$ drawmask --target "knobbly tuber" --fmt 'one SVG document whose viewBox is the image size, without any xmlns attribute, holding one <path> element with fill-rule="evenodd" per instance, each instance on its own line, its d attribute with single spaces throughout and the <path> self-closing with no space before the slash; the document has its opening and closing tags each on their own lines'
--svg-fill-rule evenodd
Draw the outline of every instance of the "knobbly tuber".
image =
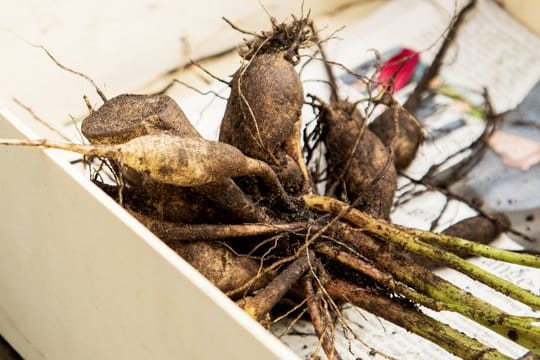
<svg viewBox="0 0 540 360">
<path fill-rule="evenodd" d="M 274 172 L 266 163 L 244 156 L 241 151 L 230 145 L 223 143 L 196 138 L 185 138 L 169 135 L 145 135 L 118 145 L 85 145 L 69 143 L 59 143 L 46 140 L 11 141 L 7 139 L 2 139 L 3 145 L 34 146 L 60 149 L 75 152 L 89 156 L 102 157 L 116 161 L 121 164 L 143 174 L 149 179 L 167 184 L 189 187 L 207 184 L 229 177 L 252 175 L 259 176 L 266 181 L 268 186 L 274 188 L 284 201 L 288 199 Z"/>
<path fill-rule="evenodd" d="M 142 95 L 124 94 L 108 100 L 97 110 L 84 119 L 81 126 L 81 131 L 85 137 L 95 144 L 120 144 L 144 135 L 167 134 L 191 137 L 199 137 L 198 132 L 191 124 L 175 101 L 167 95 L 156 96 L 152 95 Z"/>
<path fill-rule="evenodd" d="M 94 183 L 115 200 L 119 201 L 119 192 L 122 191 L 123 206 L 128 209 L 136 210 L 139 215 L 143 217 L 148 217 L 157 221 L 171 222 L 177 224 L 189 224 L 198 223 L 202 220 L 209 224 L 218 223 L 230 218 L 229 214 L 209 200 L 199 195 L 190 188 L 180 188 L 165 184 L 155 183 L 147 184 L 143 187 L 129 186 L 125 186 L 121 189 L 117 186 L 104 183 L 100 181 L 94 180 Z"/>
<path fill-rule="evenodd" d="M 415 157 L 418 149 L 424 137 L 423 131 L 422 127 L 416 118 L 407 110 L 392 99 L 387 101 L 388 108 L 377 118 L 369 125 L 369 129 L 380 139 L 385 146 L 391 146 L 393 151 L 395 169 L 399 170 L 403 170 L 410 164 Z"/>
<path fill-rule="evenodd" d="M 235 74 L 232 81 L 232 90 L 220 131 L 220 140 L 236 146 L 244 151 L 246 155 L 262 160 L 280 165 L 278 157 L 286 154 L 275 154 L 279 151 L 283 151 L 284 144 L 295 132 L 295 125 L 299 119 L 303 102 L 303 90 L 300 78 L 292 64 L 285 59 L 285 52 L 257 55 L 238 70 Z"/>
<path fill-rule="evenodd" d="M 107 101 L 97 110 L 84 119 L 81 127 L 83 133 L 92 143 L 101 144 L 121 144 L 142 135 L 150 135 L 167 134 L 187 137 L 200 138 L 201 136 L 189 121 L 177 103 L 167 95 L 121 95 Z M 268 222 L 269 218 L 260 207 L 255 206 L 252 202 L 231 179 L 228 178 L 192 189 L 200 198 L 192 201 L 203 204 L 208 203 L 207 197 L 241 221 L 254 222 Z M 171 193 L 182 193 L 187 191 L 171 185 L 160 184 L 147 180 L 143 190 L 141 186 L 144 178 L 132 169 L 124 168 L 121 173 L 131 184 L 139 187 L 139 192 L 150 193 L 152 198 L 169 198 Z M 179 204 L 178 208 L 191 208 L 189 204 L 177 200 L 174 204 Z M 200 221 L 199 213 L 193 212 L 192 217 Z M 185 216 L 176 221 L 185 222 Z M 182 215 L 188 213 L 184 211 Z"/>
<path fill-rule="evenodd" d="M 331 89 L 330 100 L 328 104 L 314 96 L 312 106 L 318 110 L 318 125 L 313 132 L 317 140 L 321 140 L 326 149 L 325 159 L 327 164 L 326 177 L 326 194 L 343 200 L 349 203 L 354 207 L 374 216 L 389 219 L 397 184 L 397 174 L 392 158 L 393 153 L 389 147 L 385 147 L 376 135 L 367 128 L 367 119 L 362 117 L 357 108 L 357 104 L 340 98 L 338 94 L 337 83 L 333 70 L 328 61 L 323 45 L 318 42 L 318 48 L 322 55 L 329 82 Z"/>
<path fill-rule="evenodd" d="M 125 172 L 135 187 L 121 190 L 127 193 L 126 204 L 131 210 L 132 214 L 153 231 L 165 229 L 168 236 L 161 236 L 179 254 L 221 290 L 225 292 L 238 287 L 256 275 L 258 266 L 252 259 L 237 256 L 230 249 L 215 243 L 187 243 L 187 235 L 171 232 L 171 226 L 174 230 L 179 222 L 184 224 L 222 221 L 225 217 L 216 210 L 211 201 L 193 191 L 193 189 L 164 183 L 153 180 L 142 180 L 147 176 L 129 167 Z M 84 120 L 82 124 L 82 131 L 92 142 L 100 144 L 119 144 L 146 135 L 159 135 L 167 134 L 195 138 L 201 138 L 174 100 L 165 95 L 150 96 L 142 95 L 121 95 L 108 101 Z M 219 196 L 219 192 L 230 191 L 226 194 L 234 194 L 235 186 L 230 178 L 211 185 L 207 190 L 210 194 Z M 203 236 L 205 227 L 202 232 L 190 231 L 192 235 Z M 234 209 L 242 202 L 238 201 L 227 209 Z M 184 235 L 181 243 L 174 241 Z M 224 196 L 217 200 L 231 198 Z M 258 216 L 255 211 L 252 216 Z"/>
<path fill-rule="evenodd" d="M 216 243 L 197 241 L 171 245 L 172 249 L 180 255 L 223 292 L 227 292 L 243 285 L 248 281 L 255 277 L 259 269 L 259 265 L 254 260 L 244 256 L 239 256 L 226 247 Z M 255 289 L 259 288 L 266 282 L 266 278 L 262 277 L 252 285 L 250 289 Z"/>
<path fill-rule="evenodd" d="M 298 194 L 309 186 L 308 174 L 301 152 L 300 142 L 301 112 L 304 98 L 301 80 L 294 67 L 297 61 L 298 49 L 311 44 L 311 32 L 308 19 L 299 19 L 286 26 L 274 23 L 273 31 L 266 33 L 247 43 L 248 51 L 243 57 L 246 61 L 233 76 L 230 95 L 220 131 L 220 140 L 238 147 L 248 156 L 264 161 L 271 165 L 289 193 Z"/>
<path fill-rule="evenodd" d="M 327 190 L 332 195 L 354 204 L 355 207 L 377 217 L 388 219 L 389 217 L 397 184 L 397 175 L 388 150 L 381 142 L 365 125 L 365 121 L 361 116 L 354 104 L 344 100 L 336 100 L 326 104 L 321 103 L 317 105 L 320 109 L 319 120 L 322 127 L 321 133 L 322 140 L 326 147 L 327 173 Z"/>
</svg>

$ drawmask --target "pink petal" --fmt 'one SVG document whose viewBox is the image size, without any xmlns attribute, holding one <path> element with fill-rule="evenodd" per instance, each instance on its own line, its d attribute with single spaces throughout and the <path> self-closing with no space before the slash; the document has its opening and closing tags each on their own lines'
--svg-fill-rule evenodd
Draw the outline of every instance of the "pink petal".
<svg viewBox="0 0 540 360">
<path fill-rule="evenodd" d="M 383 85 L 390 86 L 393 78 L 393 86 L 391 90 L 392 92 L 396 92 L 405 86 L 410 80 L 414 74 L 415 69 L 419 61 L 419 54 L 413 50 L 405 48 L 397 54 L 388 59 L 384 64 L 381 69 L 377 79 L 378 82 Z"/>
</svg>

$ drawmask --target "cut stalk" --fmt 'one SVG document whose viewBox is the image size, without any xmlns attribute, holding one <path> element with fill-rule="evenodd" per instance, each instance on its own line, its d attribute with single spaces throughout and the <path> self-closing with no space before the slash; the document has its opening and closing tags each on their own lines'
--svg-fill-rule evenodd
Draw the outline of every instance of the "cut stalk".
<svg viewBox="0 0 540 360">
<path fill-rule="evenodd" d="M 477 243 L 472 241 L 451 236 L 442 234 L 437 234 L 430 232 L 396 225 L 397 228 L 414 236 L 426 243 L 436 245 L 445 249 L 458 251 L 466 256 L 479 256 L 510 263 L 536 268 L 540 268 L 540 256 L 528 254 L 521 254 L 507 250 L 499 249 L 486 245 Z"/>
<path fill-rule="evenodd" d="M 450 311 L 459 313 L 476 322 L 498 333 L 511 338 L 520 339 L 519 343 L 526 348 L 536 351 L 540 351 L 540 327 L 533 325 L 534 322 L 539 323 L 540 319 L 532 317 L 520 316 L 516 316 L 508 314 L 497 314 L 492 312 L 479 310 L 465 305 L 454 303 L 447 303 L 435 300 L 403 285 L 397 284 L 396 291 L 419 304 L 436 311 Z"/>
<path fill-rule="evenodd" d="M 503 319 L 511 316 L 500 309 L 480 299 L 438 276 L 427 269 L 415 263 L 399 248 L 393 244 L 378 242 L 360 231 L 344 224 L 337 224 L 331 228 L 331 236 L 340 238 L 353 246 L 363 255 L 372 260 L 379 267 L 393 276 L 395 280 L 403 283 L 421 293 L 427 295 L 424 299 L 429 299 L 433 302 L 438 302 L 436 310 L 442 310 L 442 305 L 451 306 L 452 310 L 472 319 L 482 325 L 523 346 L 540 352 L 538 345 L 538 336 L 528 330 L 532 325 L 532 321 L 528 323 L 526 318 L 517 317 L 521 322 L 519 328 L 504 326 L 496 322 L 485 321 L 484 318 L 495 319 Z M 483 319 L 481 316 L 471 317 L 468 309 L 474 309 L 479 314 L 487 314 Z"/>
<path fill-rule="evenodd" d="M 406 307 L 388 298 L 370 292 L 346 281 L 334 279 L 327 284 L 326 288 L 329 294 L 333 297 L 360 307 L 368 311 L 431 341 L 451 353 L 464 359 L 510 359 L 509 357 L 497 351 L 496 349 L 488 347 L 476 340 L 471 338 L 447 325 L 440 322 L 426 315 L 415 309 Z"/>
<path fill-rule="evenodd" d="M 407 250 L 413 253 L 418 254 L 459 271 L 473 279 L 477 280 L 510 297 L 536 309 L 540 309 L 540 297 L 505 280 L 498 277 L 463 259 L 456 255 L 442 249 L 434 247 L 421 241 L 416 237 L 401 230 L 382 220 L 374 218 L 351 207 L 347 204 L 332 198 L 315 195 L 305 195 L 303 198 L 307 205 L 311 208 L 336 215 L 348 209 L 343 218 L 366 231 L 370 232 Z"/>
</svg>

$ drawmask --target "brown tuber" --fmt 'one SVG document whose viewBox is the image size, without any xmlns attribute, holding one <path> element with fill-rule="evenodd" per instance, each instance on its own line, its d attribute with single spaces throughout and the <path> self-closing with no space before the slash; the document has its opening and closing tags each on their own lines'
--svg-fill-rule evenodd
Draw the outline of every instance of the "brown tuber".
<svg viewBox="0 0 540 360">
<path fill-rule="evenodd" d="M 187 242 L 179 244 L 171 244 L 172 249 L 199 271 L 203 275 L 224 293 L 235 289 L 243 285 L 256 276 L 259 270 L 259 265 L 252 259 L 246 256 L 239 256 L 226 247 L 219 244 L 199 241 L 197 242 Z M 265 284 L 265 279 L 261 278 L 252 285 L 251 289 L 255 289 Z"/>
<path fill-rule="evenodd" d="M 191 124 L 175 101 L 167 95 L 143 95 L 123 94 L 106 101 L 98 110 L 93 112 L 83 120 L 81 127 L 82 134 L 94 144 L 116 144 L 123 143 L 140 136 L 166 133 L 181 136 L 199 137 L 198 132 Z"/>
<path fill-rule="evenodd" d="M 284 53 L 262 54 L 255 57 L 240 68 L 235 74 L 232 81 L 232 88 L 220 132 L 220 141 L 236 146 L 248 156 L 264 161 L 273 167 L 284 184 L 289 193 L 295 194 L 303 190 L 304 178 L 299 163 L 299 155 L 295 152 L 298 145 L 290 144 L 292 139 L 299 139 L 295 134 L 300 118 L 303 101 L 303 92 L 300 79 L 293 65 L 284 58 Z M 286 144 L 290 152 L 285 152 Z"/>
<path fill-rule="evenodd" d="M 211 224 L 223 221 L 223 219 L 227 219 L 231 216 L 221 208 L 216 206 L 213 202 L 205 197 L 198 194 L 190 188 L 181 188 L 165 184 L 153 182 L 142 187 L 129 186 L 125 186 L 121 189 L 115 185 L 111 185 L 95 180 L 94 183 L 114 199 L 119 201 L 119 192 L 122 191 L 122 203 L 125 208 L 135 211 L 141 216 L 150 218 L 159 221 L 172 222 L 178 224 L 191 224 L 198 223 L 202 221 Z"/>
<path fill-rule="evenodd" d="M 198 132 L 189 121 L 177 103 L 167 95 L 120 95 L 107 101 L 96 111 L 82 121 L 82 132 L 92 143 L 103 144 L 121 144 L 142 135 L 154 135 L 165 134 L 196 138 L 202 138 Z M 215 203 L 241 221 L 250 222 L 268 222 L 269 218 L 260 207 L 256 206 L 231 179 L 227 178 L 216 183 L 212 183 L 192 189 L 192 194 L 193 201 L 210 206 Z M 189 209 L 192 205 L 175 199 L 185 197 L 182 193 L 188 191 L 177 187 L 145 180 L 142 175 L 132 170 L 124 168 L 122 174 L 130 184 L 139 188 L 138 192 L 143 197 L 150 197 L 161 203 L 166 197 L 174 209 L 178 209 L 178 218 L 168 216 L 167 219 L 183 222 L 189 222 L 189 213 L 182 209 Z M 200 213 L 194 211 L 191 216 L 198 222 L 201 218 Z M 173 215 L 174 211 L 167 211 Z"/>
<path fill-rule="evenodd" d="M 322 139 L 326 147 L 326 158 L 328 165 L 327 191 L 332 195 L 350 202 L 355 207 L 377 217 L 388 219 L 390 214 L 397 185 L 397 175 L 388 150 L 374 134 L 365 126 L 365 122 L 354 104 L 344 100 L 336 100 L 326 104 L 321 102 L 318 106 L 320 110 L 319 119 L 322 126 Z"/>
<path fill-rule="evenodd" d="M 394 154 L 394 164 L 397 170 L 402 170 L 409 166 L 409 165 L 415 157 L 419 147 L 424 138 L 423 128 L 415 117 L 404 108 L 392 99 L 387 109 L 369 125 L 369 129 L 380 139 L 385 146 L 391 146 Z"/>
<path fill-rule="evenodd" d="M 151 180 L 167 184 L 190 187 L 203 185 L 219 181 L 229 177 L 236 177 L 250 175 L 260 176 L 265 182 L 285 203 L 289 204 L 289 199 L 271 168 L 264 162 L 244 156 L 240 150 L 228 144 L 196 138 L 186 138 L 170 135 L 145 135 L 119 145 L 85 145 L 65 143 L 57 143 L 46 140 L 22 140 L 14 141 L 6 139 L 0 140 L 1 144 L 8 145 L 41 146 L 47 148 L 55 148 L 79 153 L 84 155 L 108 158 L 130 168 Z"/>
<path fill-rule="evenodd" d="M 293 65 L 286 60 L 284 53 L 260 54 L 244 65 L 235 73 L 232 83 L 232 90 L 220 131 L 220 140 L 240 148 L 247 155 L 277 165 L 286 160 L 277 158 L 286 154 L 275 154 L 282 150 L 287 140 L 295 134 L 295 126 L 300 116 L 303 103 L 303 91 L 300 78 Z"/>
<path fill-rule="evenodd" d="M 273 21 L 273 31 L 263 34 L 247 44 L 248 52 L 243 56 L 246 61 L 235 73 L 231 85 L 231 92 L 220 131 L 220 140 L 238 147 L 248 156 L 264 161 L 271 165 L 289 193 L 298 194 L 310 187 L 310 183 L 300 144 L 301 113 L 304 95 L 301 80 L 294 67 L 298 60 L 298 49 L 311 44 L 311 35 L 310 21 L 306 18 L 294 21 L 290 24 L 278 24 Z"/>
</svg>

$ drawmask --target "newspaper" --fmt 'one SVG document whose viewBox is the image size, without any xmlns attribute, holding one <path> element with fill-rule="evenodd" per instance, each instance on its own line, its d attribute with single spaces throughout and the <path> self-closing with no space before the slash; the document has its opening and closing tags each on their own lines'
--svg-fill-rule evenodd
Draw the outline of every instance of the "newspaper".
<svg viewBox="0 0 540 360">
<path fill-rule="evenodd" d="M 540 78 L 540 39 L 520 25 L 492 1 L 481 0 L 462 26 L 444 61 L 441 77 L 451 92 L 434 97 L 432 108 L 444 109 L 422 119 L 429 130 L 430 137 L 407 172 L 412 178 L 421 178 L 431 165 L 440 163 L 451 154 L 466 148 L 483 133 L 485 124 L 476 117 L 473 110 L 483 106 L 482 89 L 488 89 L 494 112 L 499 113 L 513 109 L 520 104 Z M 354 70 L 367 70 L 375 58 L 375 49 L 382 57 L 405 47 L 421 52 L 421 62 L 427 67 L 440 46 L 441 38 L 452 18 L 465 2 L 401 0 L 387 3 L 377 12 L 338 34 L 341 39 L 327 43 L 327 52 L 333 61 L 339 62 Z M 348 305 L 342 312 L 355 336 L 348 332 L 340 332 L 335 344 L 343 359 L 385 358 L 412 359 L 447 359 L 454 358 L 451 354 L 427 341 L 365 311 Z M 422 309 L 428 314 L 450 325 L 514 358 L 526 353 L 525 349 L 460 315 L 446 312 L 436 313 L 427 309 Z M 393 211 L 392 218 L 393 222 L 426 229 L 442 210 L 444 202 L 441 194 L 428 192 Z M 440 276 L 513 314 L 540 317 L 540 313 L 520 304 L 461 274 L 449 269 L 437 270 Z M 272 328 L 273 332 L 302 357 L 307 358 L 315 354 L 325 357 L 312 327 L 307 321 L 300 320 L 284 335 L 291 319 L 286 319 Z M 198 98 L 185 103 L 187 116 L 193 120 L 206 138 L 217 138 L 219 123 L 225 107 L 225 101 Z M 469 260 L 492 273 L 540 295 L 540 270 L 484 259 Z M 324 97 L 328 95 L 328 87 L 308 80 L 325 78 L 325 72 L 320 63 L 312 62 L 302 70 L 305 92 Z M 475 214 L 469 207 L 456 201 L 451 201 L 439 222 L 439 229 Z M 366 95 L 348 81 L 346 72 L 336 69 L 342 95 L 354 100 Z M 523 248 L 507 236 L 501 236 L 493 245 L 501 248 L 518 250 Z M 468 105 L 468 111 L 453 106 L 456 92 Z M 411 82 L 397 97 L 403 100 L 415 85 Z M 303 113 L 306 124 L 313 118 L 313 111 L 307 107 Z M 214 86 L 215 91 L 228 91 L 224 86 Z M 539 198 L 538 190 L 530 190 L 535 197 Z M 407 180 L 400 179 L 399 186 L 406 185 Z M 526 194 L 518 204 L 524 205 Z"/>
<path fill-rule="evenodd" d="M 540 77 L 540 67 L 537 63 L 540 56 L 539 38 L 518 23 L 492 1 L 479 1 L 473 13 L 469 14 L 444 62 L 443 76 L 450 82 L 463 88 L 478 89 L 485 87 L 489 89 L 495 112 L 502 112 L 513 108 L 519 104 Z M 428 63 L 436 53 L 441 42 L 441 37 L 454 15 L 466 1 L 430 1 L 398 0 L 386 5 L 380 11 L 338 35 L 344 40 L 328 42 L 328 53 L 332 54 L 332 58 L 352 68 L 361 62 L 373 58 L 372 49 L 382 51 L 400 46 L 405 46 L 422 52 L 421 59 Z"/>
</svg>

